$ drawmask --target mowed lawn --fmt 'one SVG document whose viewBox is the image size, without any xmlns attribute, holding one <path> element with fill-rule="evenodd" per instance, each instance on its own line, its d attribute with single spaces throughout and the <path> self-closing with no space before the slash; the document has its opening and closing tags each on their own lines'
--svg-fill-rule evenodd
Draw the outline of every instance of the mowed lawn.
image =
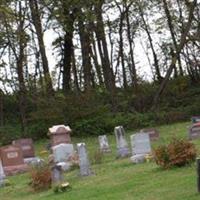
<svg viewBox="0 0 200 200">
<path fill-rule="evenodd" d="M 95 175 L 88 177 L 80 177 L 78 169 L 72 171 L 65 174 L 65 179 L 72 185 L 72 190 L 68 192 L 56 194 L 51 189 L 47 191 L 37 193 L 32 190 L 28 184 L 30 180 L 28 174 L 19 175 L 8 178 L 11 184 L 11 186 L 0 188 L 0 200 L 80 200 L 140 200 L 196 200 L 200 198 L 200 196 L 197 192 L 196 185 L 196 168 L 195 163 L 190 166 L 165 170 L 160 169 L 154 162 L 135 165 L 130 163 L 129 159 L 116 159 L 116 147 L 114 134 L 109 136 L 109 140 L 112 150 L 112 154 L 105 155 L 101 164 L 93 164 L 92 167 Z M 173 136 L 184 138 L 187 137 L 188 127 L 191 123 L 180 123 L 172 125 L 168 125 L 157 127 L 161 135 L 160 141 L 154 142 L 152 146 L 155 147 L 160 144 L 168 142 Z M 94 155 L 98 148 L 98 141 L 96 137 L 89 138 L 72 138 L 74 145 L 78 142 L 85 142 L 88 149 L 91 162 L 93 162 Z M 35 145 L 39 155 L 41 151 L 45 150 L 45 145 L 48 141 L 41 141 Z M 195 140 L 194 142 L 199 152 L 200 148 L 200 140 Z M 127 133 L 127 138 L 129 142 L 129 135 L 134 133 L 136 131 L 131 131 Z"/>
</svg>

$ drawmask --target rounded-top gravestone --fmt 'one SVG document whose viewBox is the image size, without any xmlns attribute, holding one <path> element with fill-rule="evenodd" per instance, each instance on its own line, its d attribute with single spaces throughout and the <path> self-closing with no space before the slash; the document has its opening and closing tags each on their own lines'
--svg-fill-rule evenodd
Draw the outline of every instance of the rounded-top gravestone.
<svg viewBox="0 0 200 200">
<path fill-rule="evenodd" d="M 108 153 L 111 152 L 109 145 L 108 140 L 106 135 L 100 135 L 98 138 L 100 147 L 100 151 L 104 153 Z"/>
<path fill-rule="evenodd" d="M 77 146 L 78 153 L 79 159 L 80 172 L 81 176 L 87 176 L 92 175 L 92 173 L 89 160 L 88 157 L 87 151 L 86 148 L 85 143 L 78 143 Z"/>
<path fill-rule="evenodd" d="M 69 126 L 61 125 L 56 125 L 50 128 L 49 129 L 48 135 L 49 135 L 51 141 L 51 145 L 52 147 L 59 144 L 64 143 L 71 143 L 71 139 L 70 134 L 71 134 L 71 130 Z"/>
<path fill-rule="evenodd" d="M 127 157 L 131 154 L 130 153 L 127 141 L 126 141 L 124 128 L 121 126 L 117 126 L 119 127 L 115 127 L 114 132 L 115 132 L 117 147 L 117 157 Z"/>
</svg>

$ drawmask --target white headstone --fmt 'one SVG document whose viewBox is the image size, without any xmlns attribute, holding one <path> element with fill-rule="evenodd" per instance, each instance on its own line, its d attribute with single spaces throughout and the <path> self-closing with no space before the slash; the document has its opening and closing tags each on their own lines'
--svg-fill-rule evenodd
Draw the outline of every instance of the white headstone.
<svg viewBox="0 0 200 200">
<path fill-rule="evenodd" d="M 151 153 L 151 147 L 149 134 L 145 133 L 136 133 L 138 134 L 131 135 L 131 141 L 132 151 L 132 155 L 142 154 L 145 155 Z"/>
<path fill-rule="evenodd" d="M 73 144 L 66 144 L 62 143 L 64 144 L 60 144 L 53 147 L 52 148 L 54 160 L 54 162 L 58 163 L 59 162 L 67 162 L 69 160 L 70 156 L 73 156 L 74 154 L 74 149 Z"/>
<path fill-rule="evenodd" d="M 103 152 L 111 152 L 108 142 L 107 136 L 106 135 L 102 135 L 98 137 L 100 147 L 100 151 Z"/>
<path fill-rule="evenodd" d="M 117 126 L 119 127 L 115 127 L 114 131 L 115 133 L 117 145 L 117 151 L 118 157 L 126 157 L 130 154 L 128 144 L 125 138 L 125 132 L 123 127 L 121 126 Z"/>
<path fill-rule="evenodd" d="M 5 175 L 2 164 L 1 159 L 0 161 L 0 187 L 4 185 L 4 180 L 6 176 Z"/>
<path fill-rule="evenodd" d="M 81 176 L 88 176 L 92 174 L 92 173 L 88 157 L 86 148 L 85 143 L 79 143 L 78 142 L 77 147 L 79 158 L 80 172 Z"/>
</svg>

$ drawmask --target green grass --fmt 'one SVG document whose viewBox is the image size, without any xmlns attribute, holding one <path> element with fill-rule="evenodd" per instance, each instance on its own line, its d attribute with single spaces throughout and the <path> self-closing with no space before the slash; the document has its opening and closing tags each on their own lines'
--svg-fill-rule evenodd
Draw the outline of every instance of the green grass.
<svg viewBox="0 0 200 200">
<path fill-rule="evenodd" d="M 196 168 L 195 163 L 190 166 L 168 170 L 161 170 L 154 162 L 134 165 L 127 159 L 120 160 L 115 158 L 116 151 L 115 140 L 114 136 L 109 135 L 109 140 L 112 150 L 112 154 L 106 155 L 103 160 L 102 164 L 94 165 L 91 165 L 95 175 L 88 177 L 80 177 L 78 169 L 65 174 L 65 179 L 72 185 L 72 190 L 68 192 L 58 194 L 54 194 L 52 190 L 36 193 L 28 186 L 29 179 L 28 174 L 19 175 L 8 178 L 12 186 L 10 186 L 0 189 L 0 200 L 79 200 L 77 199 L 85 200 L 161 200 L 195 200 L 200 199 L 196 189 Z M 190 123 L 180 123 L 172 125 L 167 125 L 158 127 L 161 137 L 159 141 L 153 143 L 154 147 L 162 143 L 167 143 L 173 136 L 182 137 L 180 138 L 187 137 L 187 130 Z M 98 147 L 98 143 L 97 138 L 91 137 L 93 138 L 72 138 L 74 144 L 80 142 L 86 142 L 89 153 L 90 160 L 93 160 L 94 153 Z M 44 149 L 44 146 L 47 141 L 41 141 L 35 145 L 39 154 Z M 193 141 L 200 150 L 200 140 Z M 127 132 L 127 138 L 128 136 L 134 132 Z"/>
</svg>

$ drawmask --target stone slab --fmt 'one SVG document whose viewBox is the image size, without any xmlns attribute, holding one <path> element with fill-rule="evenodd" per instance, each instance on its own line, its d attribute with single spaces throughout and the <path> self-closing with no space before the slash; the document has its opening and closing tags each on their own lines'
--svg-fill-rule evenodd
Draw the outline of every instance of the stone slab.
<svg viewBox="0 0 200 200">
<path fill-rule="evenodd" d="M 143 154 L 150 154 L 151 152 L 151 147 L 149 134 L 145 133 L 137 133 L 135 134 L 130 136 L 131 138 L 132 154 L 132 155 Z"/>
</svg>

